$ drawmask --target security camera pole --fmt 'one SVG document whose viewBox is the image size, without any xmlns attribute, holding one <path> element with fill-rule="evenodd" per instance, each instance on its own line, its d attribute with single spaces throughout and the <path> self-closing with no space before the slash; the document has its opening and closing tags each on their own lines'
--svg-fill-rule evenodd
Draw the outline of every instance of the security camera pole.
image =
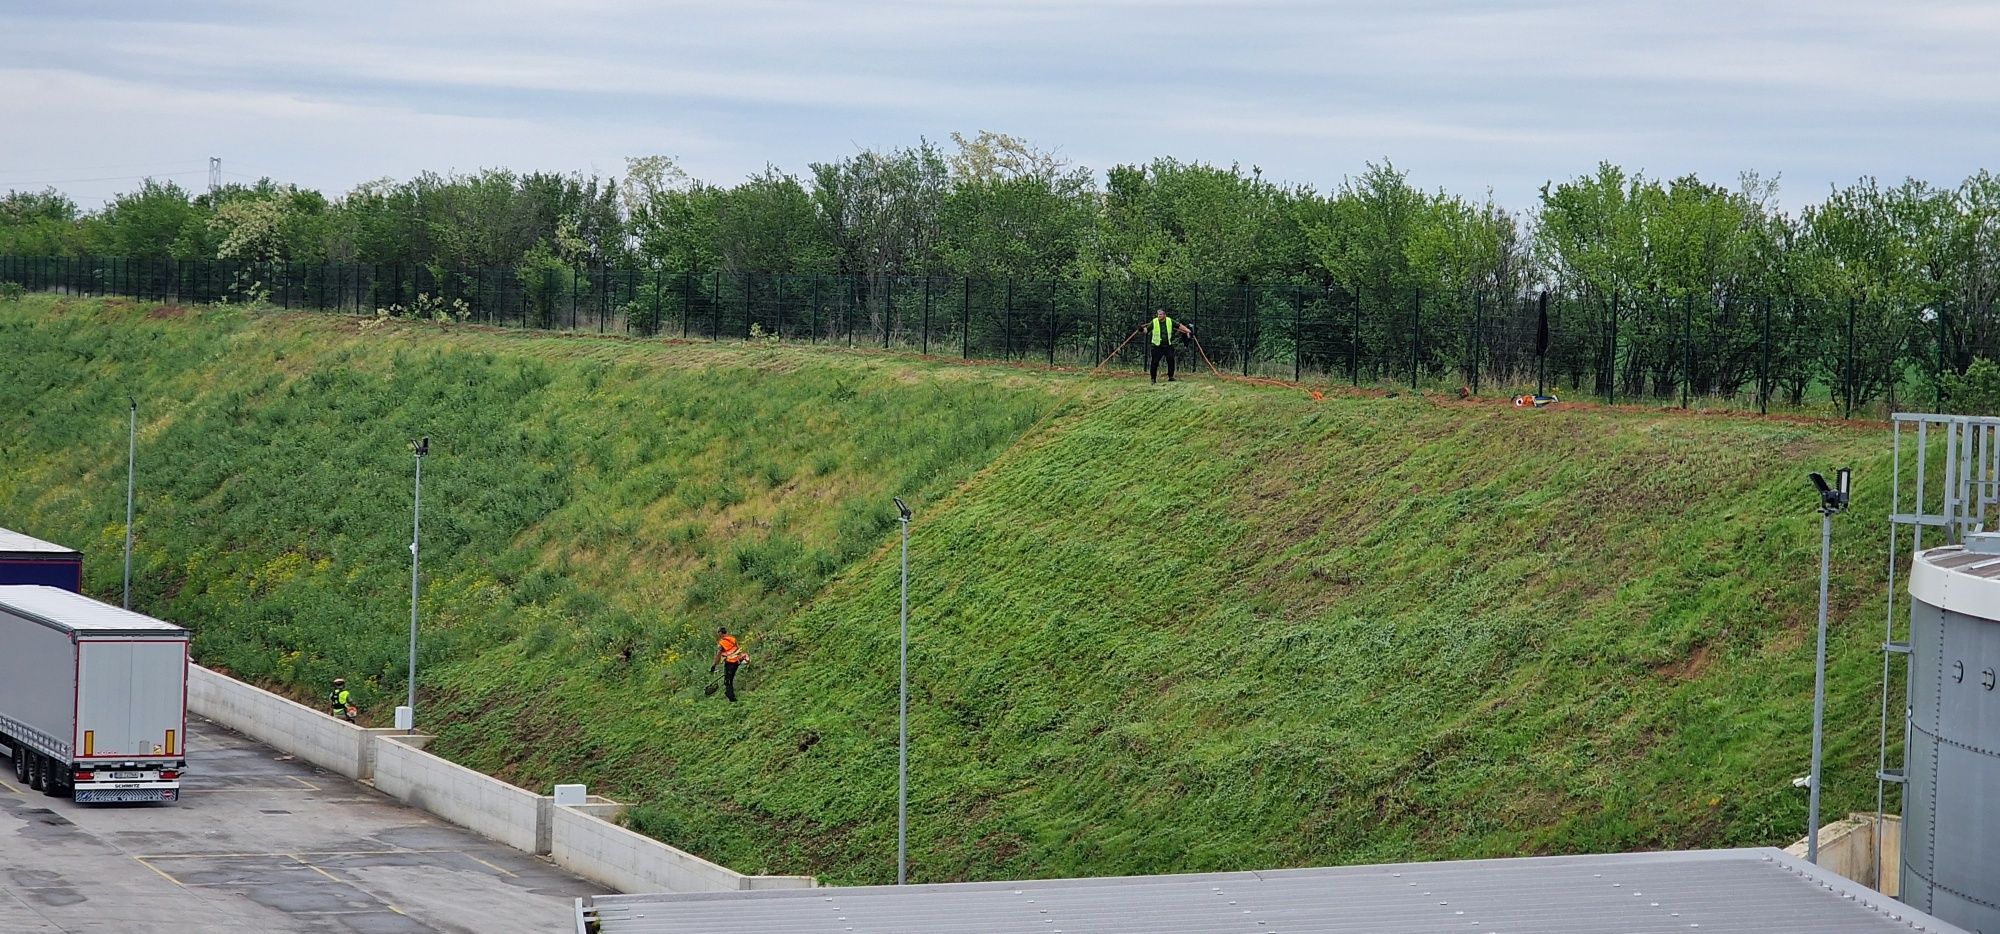
<svg viewBox="0 0 2000 934">
<path fill-rule="evenodd" d="M 1825 691 L 1831 520 L 1834 515 L 1846 510 L 1850 497 L 1851 469 L 1841 467 L 1837 472 L 1837 485 L 1830 488 L 1822 474 L 1815 472 L 1808 475 L 1819 492 L 1822 521 L 1822 557 L 1819 590 L 1819 603 L 1811 763 L 1809 779 L 1809 810 L 1807 840 L 1807 860 L 1817 864 L 1820 805 L 1823 726 Z"/>
<path fill-rule="evenodd" d="M 418 614 L 420 529 L 421 517 L 421 467 L 424 457 L 428 454 L 429 438 L 425 436 L 412 445 L 415 461 L 415 482 L 413 504 L 413 536 L 410 548 L 412 559 L 411 582 L 411 616 L 409 640 L 407 701 L 411 716 L 412 732 L 414 732 L 414 713 L 416 705 L 416 683 Z"/>
<path fill-rule="evenodd" d="M 123 608 L 129 610 L 131 606 L 130 596 L 131 580 L 136 462 L 136 400 L 128 397 L 130 417 L 128 435 L 128 493 L 124 549 Z"/>
<path fill-rule="evenodd" d="M 909 578 L 908 541 L 911 510 L 899 496 L 893 499 L 899 512 L 902 539 L 899 675 L 898 845 L 897 868 L 897 885 L 907 884 L 907 746 L 908 742 L 907 713 L 908 582 Z"/>
</svg>

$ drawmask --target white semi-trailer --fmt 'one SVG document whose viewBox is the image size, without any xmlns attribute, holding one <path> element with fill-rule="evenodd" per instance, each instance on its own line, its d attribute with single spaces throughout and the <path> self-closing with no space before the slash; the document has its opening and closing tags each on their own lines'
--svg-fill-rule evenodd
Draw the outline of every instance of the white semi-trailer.
<svg viewBox="0 0 2000 934">
<path fill-rule="evenodd" d="M 0 742 L 9 747 L 15 774 L 31 788 L 52 796 L 72 796 L 78 802 L 177 801 L 185 760 L 188 632 L 180 627 L 54 587 L 37 585 L 0 585 Z"/>
</svg>

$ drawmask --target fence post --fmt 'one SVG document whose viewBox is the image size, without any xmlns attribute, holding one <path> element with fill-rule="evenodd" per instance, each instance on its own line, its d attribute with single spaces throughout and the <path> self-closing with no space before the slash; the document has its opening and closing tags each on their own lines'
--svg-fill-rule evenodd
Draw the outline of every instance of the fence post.
<svg viewBox="0 0 2000 934">
<path fill-rule="evenodd" d="M 808 340 L 810 344 L 816 344 L 818 336 L 818 319 L 817 315 L 820 302 L 821 277 L 815 275 L 811 280 L 808 310 L 809 317 L 808 328 Z"/>
<path fill-rule="evenodd" d="M 681 275 L 682 295 L 681 316 L 683 323 L 683 340 L 690 338 L 690 323 L 692 307 L 692 272 L 684 269 Z"/>
<path fill-rule="evenodd" d="M 1857 299 L 1850 297 L 1847 330 L 1845 396 L 1843 418 L 1851 418 L 1855 392 L 1855 328 Z"/>
<path fill-rule="evenodd" d="M 1353 385 L 1359 387 L 1358 355 L 1361 295 L 1358 290 L 1351 303 L 1350 346 L 1350 375 Z"/>
<path fill-rule="evenodd" d="M 1683 297 L 1683 363 L 1681 375 L 1681 408 L 1688 409 L 1691 401 L 1692 360 L 1691 323 L 1693 296 L 1690 294 Z"/>
<path fill-rule="evenodd" d="M 576 274 L 576 266 L 570 266 L 570 330 L 576 330 L 576 292 L 578 292 L 578 274 Z"/>
<path fill-rule="evenodd" d="M 1537 359 L 1537 395 L 1547 394 L 1546 369 L 1549 333 L 1548 328 L 1548 315 L 1549 293 L 1544 289 L 1539 292 L 1537 307 L 1536 355 Z"/>
<path fill-rule="evenodd" d="M 743 273 L 744 279 L 745 313 L 745 339 L 750 340 L 752 332 L 751 310 L 752 304 L 752 274 L 747 271 Z"/>
<path fill-rule="evenodd" d="M 1014 290 L 1014 277 L 1010 275 L 1006 280 L 1003 319 L 1003 359 L 1012 360 L 1011 333 Z"/>
<path fill-rule="evenodd" d="M 656 262 L 652 264 L 650 281 L 652 296 L 652 308 L 651 325 L 644 336 L 654 336 L 661 332 L 663 328 L 660 289 L 660 268 Z"/>
<path fill-rule="evenodd" d="M 1935 412 L 1944 412 L 1945 398 L 1943 379 L 1949 365 L 1947 359 L 1947 346 L 1949 338 L 1948 320 L 1949 306 L 1940 306 L 1938 317 L 1937 356 L 1937 363 L 1934 375 Z"/>
<path fill-rule="evenodd" d="M 1052 368 L 1055 364 L 1057 337 L 1055 321 L 1056 307 L 1053 299 L 1054 285 L 1050 282 L 1045 294 L 1048 298 L 1044 318 L 1049 338 L 1048 354 L 1049 364 Z"/>
<path fill-rule="evenodd" d="M 711 338 L 712 342 L 719 342 L 721 319 L 722 295 L 720 287 L 721 272 L 719 268 L 712 273 L 712 323 Z"/>
<path fill-rule="evenodd" d="M 1302 382 L 1302 321 L 1303 293 L 1299 286 L 1293 285 L 1292 294 L 1294 310 L 1293 330 L 1294 356 L 1294 382 Z"/>
<path fill-rule="evenodd" d="M 1768 414 L 1768 405 L 1770 393 L 1770 361 L 1771 351 L 1770 340 L 1771 296 L 1764 296 L 1762 301 L 1759 388 L 1759 414 Z"/>
<path fill-rule="evenodd" d="M 1412 345 L 1410 385 L 1413 390 L 1417 388 L 1419 380 L 1419 365 L 1421 350 L 1421 313 L 1422 291 L 1420 286 L 1414 289 L 1412 324 Z"/>
<path fill-rule="evenodd" d="M 1468 359 L 1470 366 L 1470 390 L 1473 395 L 1478 395 L 1480 385 L 1481 355 L 1479 351 L 1483 327 L 1484 295 L 1483 290 L 1474 293 L 1474 311 L 1473 324 L 1468 336 Z"/>
<path fill-rule="evenodd" d="M 1243 284 L 1244 299 L 1243 306 L 1244 321 L 1243 325 L 1242 352 L 1244 357 L 1243 372 L 1245 376 L 1250 375 L 1252 351 L 1251 352 L 1254 286 L 1250 285 L 1246 280 Z"/>
<path fill-rule="evenodd" d="M 1101 365 L 1104 358 L 1102 350 L 1103 338 L 1102 326 L 1103 322 L 1103 279 L 1095 279 L 1094 286 L 1095 331 L 1093 362 Z"/>
<path fill-rule="evenodd" d="M 1145 322 L 1150 319 L 1155 308 L 1152 293 L 1152 282 L 1148 279 L 1143 285 L 1143 301 L 1144 305 L 1139 316 L 1141 329 L 1145 328 Z M 1143 349 L 1142 348 L 1141 364 L 1143 368 L 1145 358 Z"/>
<path fill-rule="evenodd" d="M 922 315 L 922 331 L 920 341 L 920 355 L 929 356 L 929 333 L 931 326 L 931 319 L 933 296 L 933 285 L 934 277 L 927 273 L 924 279 Z"/>
<path fill-rule="evenodd" d="M 893 298 L 894 277 L 886 274 L 883 278 L 883 286 L 882 291 L 884 308 L 882 345 L 884 349 L 889 349 L 891 345 L 891 337 L 894 325 L 895 308 Z"/>
<path fill-rule="evenodd" d="M 1199 331 L 1199 313 L 1201 297 L 1200 283 L 1198 281 L 1190 284 L 1190 306 L 1188 314 L 1188 320 L 1191 330 Z"/>
<path fill-rule="evenodd" d="M 962 279 L 962 325 L 961 330 L 962 352 L 962 358 L 969 360 L 970 308 L 969 304 L 970 294 L 970 276 Z"/>
</svg>

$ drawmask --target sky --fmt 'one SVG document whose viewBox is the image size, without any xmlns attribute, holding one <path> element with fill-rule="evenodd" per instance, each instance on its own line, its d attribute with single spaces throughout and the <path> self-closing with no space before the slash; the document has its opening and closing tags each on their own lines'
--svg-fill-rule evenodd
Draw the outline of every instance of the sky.
<svg viewBox="0 0 2000 934">
<path fill-rule="evenodd" d="M 1692 173 L 1731 186 L 1746 169 L 1781 178 L 1782 204 L 1793 209 L 1861 176 L 1955 184 L 2000 153 L 2000 3 L 1947 0 L 1680 0 L 1441 0 L 1184 2 L 1180 0 L 738 0 L 734 2 L 455 0 L 319 3 L 0 0 L 0 190 L 57 187 L 89 209 L 148 175 L 205 188 L 209 156 L 220 157 L 225 182 L 267 177 L 337 194 L 373 179 L 496 167 L 621 175 L 627 156 L 668 155 L 697 178 L 726 185 L 772 165 L 795 174 L 863 148 L 886 149 L 990 129 L 1014 135 L 1096 171 L 1160 157 L 1260 168 L 1267 178 L 1333 190 L 1372 161 L 1389 160 L 1417 185 L 1531 209 L 1543 184 L 1587 173 L 1604 160 L 1663 179 Z"/>
</svg>

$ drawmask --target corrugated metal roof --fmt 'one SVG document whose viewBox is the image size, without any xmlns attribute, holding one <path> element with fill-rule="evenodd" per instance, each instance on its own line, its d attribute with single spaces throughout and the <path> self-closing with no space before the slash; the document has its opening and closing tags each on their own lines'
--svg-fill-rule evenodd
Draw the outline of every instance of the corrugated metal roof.
<svg viewBox="0 0 2000 934">
<path fill-rule="evenodd" d="M 78 632 L 111 633 L 187 633 L 182 627 L 57 588 L 39 585 L 0 585 L 0 607 L 58 628 Z"/>
<path fill-rule="evenodd" d="M 1726 850 L 1510 859 L 1145 877 L 843 888 L 706 894 L 598 896 L 585 900 L 585 916 L 594 914 L 602 934 L 1176 934 L 1582 934 L 1600 932 L 1680 932 L 1684 934 L 1860 934 L 1913 931 L 1967 933 L 1775 849 Z"/>
<path fill-rule="evenodd" d="M 0 527 L 0 554 L 31 554 L 72 555 L 79 554 L 76 550 Z"/>
</svg>

